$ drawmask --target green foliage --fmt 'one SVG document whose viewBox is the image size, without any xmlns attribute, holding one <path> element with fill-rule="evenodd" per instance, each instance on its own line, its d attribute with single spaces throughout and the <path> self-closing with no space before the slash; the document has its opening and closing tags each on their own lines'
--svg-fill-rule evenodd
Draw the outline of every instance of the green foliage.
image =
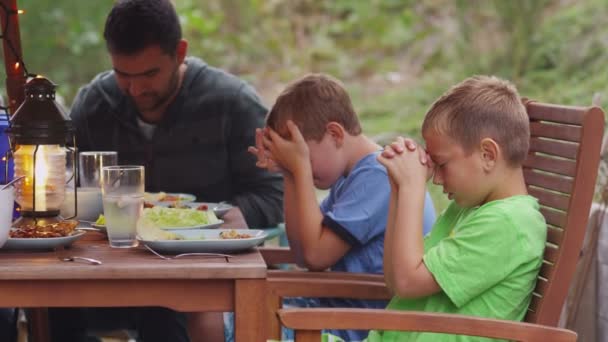
<svg viewBox="0 0 608 342">
<path fill-rule="evenodd" d="M 492 74 L 513 80 L 523 96 L 543 101 L 575 105 L 588 105 L 596 92 L 608 96 L 608 84 L 606 80 L 608 20 L 605 0 L 572 1 L 530 0 L 455 1 L 445 0 L 332 0 L 174 0 L 189 47 L 189 54 L 201 57 L 212 65 L 224 68 L 250 81 L 269 105 L 286 83 L 308 72 L 323 72 L 332 74 L 345 82 L 367 134 L 373 136 L 388 132 L 407 135 L 420 139 L 419 126 L 426 110 L 432 102 L 453 84 L 473 74 Z M 110 67 L 102 35 L 105 16 L 114 1 L 22 0 L 18 3 L 27 13 L 20 17 L 22 46 L 29 71 L 46 75 L 60 85 L 58 91 L 70 104 L 78 87 L 89 81 L 95 74 Z M 431 187 L 438 209 L 442 209 L 445 202 L 440 188 Z"/>
<path fill-rule="evenodd" d="M 83 84 L 89 81 L 94 74 L 109 67 L 109 61 L 105 52 L 105 46 L 102 35 L 105 17 L 112 3 L 108 0 L 102 1 L 50 1 L 18 1 L 19 8 L 25 10 L 25 14 L 19 16 L 22 48 L 25 62 L 29 72 L 44 75 L 59 85 L 60 94 L 69 96 L 69 102 L 77 89 Z"/>
</svg>

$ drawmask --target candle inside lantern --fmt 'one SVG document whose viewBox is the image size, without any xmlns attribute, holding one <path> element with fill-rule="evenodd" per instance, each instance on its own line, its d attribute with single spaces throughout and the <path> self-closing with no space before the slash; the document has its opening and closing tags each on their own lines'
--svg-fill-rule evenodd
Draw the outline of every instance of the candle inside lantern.
<svg viewBox="0 0 608 342">
<path fill-rule="evenodd" d="M 38 145 L 38 149 L 36 152 L 36 145 L 21 145 L 16 150 L 14 154 L 14 171 L 15 177 L 26 176 L 16 189 L 16 200 L 20 205 L 22 210 L 39 212 L 41 211 L 58 210 L 64 200 L 65 188 L 66 150 L 58 145 Z M 34 164 L 34 151 L 36 155 Z M 35 194 L 35 207 L 34 204 L 34 192 Z M 34 177 L 35 179 L 35 189 L 34 186 Z"/>
</svg>

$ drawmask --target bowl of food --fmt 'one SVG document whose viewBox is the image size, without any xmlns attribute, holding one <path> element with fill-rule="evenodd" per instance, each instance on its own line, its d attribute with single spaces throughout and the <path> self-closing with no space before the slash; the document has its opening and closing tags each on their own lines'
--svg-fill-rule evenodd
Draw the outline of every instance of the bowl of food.
<svg viewBox="0 0 608 342">
<path fill-rule="evenodd" d="M 229 210 L 233 208 L 233 207 L 230 203 L 226 202 L 221 202 L 216 205 L 211 207 L 213 208 L 212 209 L 215 214 L 218 218 L 222 218 Z"/>
<path fill-rule="evenodd" d="M 75 218 L 78 220 L 91 221 L 95 220 L 103 211 L 103 206 L 101 190 L 98 188 L 83 188 L 79 187 L 77 190 L 77 214 Z M 74 190 L 71 189 L 66 190 L 65 199 L 61 206 L 60 211 L 61 216 L 65 218 L 72 217 L 74 214 Z"/>
</svg>

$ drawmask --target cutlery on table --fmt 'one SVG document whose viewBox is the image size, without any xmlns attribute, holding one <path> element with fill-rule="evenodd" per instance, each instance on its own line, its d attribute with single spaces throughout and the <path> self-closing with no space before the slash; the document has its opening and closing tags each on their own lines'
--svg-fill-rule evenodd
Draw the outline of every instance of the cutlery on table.
<svg viewBox="0 0 608 342">
<path fill-rule="evenodd" d="M 170 260 L 182 257 L 189 256 L 215 257 L 222 257 L 229 258 L 234 257 L 231 255 L 216 253 L 199 253 L 201 252 L 193 253 L 185 253 L 174 255 L 170 255 L 168 256 L 161 254 L 150 247 L 144 243 L 144 247 L 154 254 L 162 259 L 166 260 Z"/>
<path fill-rule="evenodd" d="M 63 261 L 74 262 L 83 262 L 88 263 L 92 265 L 100 265 L 103 263 L 102 262 L 96 259 L 86 257 L 76 256 L 68 256 L 64 257 L 58 256 L 59 260 Z"/>
</svg>

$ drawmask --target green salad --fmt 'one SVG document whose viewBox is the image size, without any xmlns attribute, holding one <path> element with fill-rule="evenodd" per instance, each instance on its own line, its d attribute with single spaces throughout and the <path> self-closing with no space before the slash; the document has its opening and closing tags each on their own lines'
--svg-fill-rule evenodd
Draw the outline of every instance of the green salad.
<svg viewBox="0 0 608 342">
<path fill-rule="evenodd" d="M 105 225 L 105 218 L 103 214 L 100 214 L 96 221 L 95 220 L 95 224 L 100 225 L 106 226 Z"/>
<path fill-rule="evenodd" d="M 193 209 L 184 209 L 170 208 L 158 206 L 151 208 L 145 208 L 142 215 L 148 220 L 152 222 L 159 227 L 163 228 L 186 227 L 194 227 L 209 224 L 216 223 L 219 221 L 212 211 L 205 211 Z"/>
</svg>

